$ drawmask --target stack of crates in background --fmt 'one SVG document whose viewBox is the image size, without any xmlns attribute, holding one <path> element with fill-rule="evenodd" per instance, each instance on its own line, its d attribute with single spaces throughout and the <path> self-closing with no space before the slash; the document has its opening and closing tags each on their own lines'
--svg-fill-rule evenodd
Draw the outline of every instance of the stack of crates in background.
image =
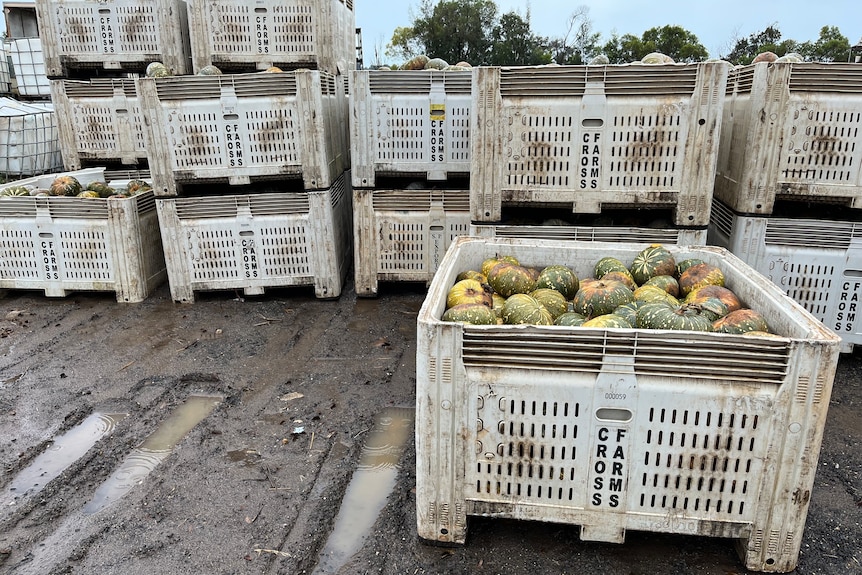
<svg viewBox="0 0 862 575">
<path fill-rule="evenodd" d="M 46 75 L 43 49 L 40 37 L 35 4 L 31 1 L 27 2 L 9 1 L 3 3 L 4 14 L 6 23 L 6 42 L 3 46 L 8 50 L 10 70 L 9 81 L 9 93 L 19 98 L 29 100 L 46 100 L 50 95 L 49 83 Z"/>
<path fill-rule="evenodd" d="M 0 198 L 0 289 L 43 290 L 48 297 L 62 297 L 73 291 L 115 292 L 117 301 L 132 303 L 142 301 L 167 278 L 154 196 L 151 191 L 124 198 L 86 198 L 27 194 L 47 190 L 58 176 L 73 176 L 83 187 L 98 180 L 123 189 L 137 174 L 111 173 L 102 168 L 89 168 L 84 170 L 41 175 L 4 184 L 0 188 L 0 196 L 9 196 Z"/>
<path fill-rule="evenodd" d="M 145 117 L 147 149 L 165 251 L 171 295 L 176 302 L 192 302 L 196 291 L 235 289 L 248 295 L 260 294 L 270 287 L 313 286 L 316 297 L 328 299 L 339 297 L 351 262 L 352 201 L 349 151 L 347 141 L 347 97 L 343 78 L 325 70 L 305 70 L 135 79 Z"/>
<path fill-rule="evenodd" d="M 352 0 L 220 0 L 188 0 L 189 20 L 193 66 L 196 73 L 207 66 L 213 65 L 226 72 L 262 71 L 274 66 L 284 70 L 304 68 L 322 70 L 335 74 L 345 74 L 356 67 L 355 16 Z"/>
<path fill-rule="evenodd" d="M 759 63 L 734 69 L 729 76 L 708 242 L 725 247 L 765 275 L 842 337 L 842 352 L 862 343 L 862 317 L 859 306 L 862 295 L 862 112 L 862 69 L 859 65 L 839 63 Z"/>
<path fill-rule="evenodd" d="M 474 69 L 470 190 L 471 235 L 486 237 L 522 237 L 705 245 L 709 217 L 728 70 L 727 62 L 708 62 L 699 64 L 546 66 L 530 67 L 482 67 Z"/>
<path fill-rule="evenodd" d="M 470 119 L 472 100 L 470 71 L 415 70 L 362 70 L 351 73 L 350 96 L 350 130 L 354 215 L 354 266 L 355 288 L 358 296 L 377 296 L 379 282 L 430 282 L 444 254 L 455 237 L 469 232 Z"/>
<path fill-rule="evenodd" d="M 183 0 L 108 0 L 101 2 L 86 0 L 36 0 L 36 10 L 45 59 L 45 69 L 50 81 L 50 95 L 57 112 L 61 151 L 65 170 L 77 170 L 97 166 L 146 168 L 147 160 L 140 109 L 133 78 L 144 74 L 151 63 L 160 62 L 173 74 L 191 74 L 191 61 L 186 4 Z"/>
</svg>

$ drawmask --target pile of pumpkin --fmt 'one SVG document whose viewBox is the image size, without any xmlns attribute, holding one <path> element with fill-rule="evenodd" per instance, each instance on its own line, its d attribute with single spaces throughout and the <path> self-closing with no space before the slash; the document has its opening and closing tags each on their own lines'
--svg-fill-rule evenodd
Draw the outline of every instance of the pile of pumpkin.
<svg viewBox="0 0 862 575">
<path fill-rule="evenodd" d="M 67 196 L 85 198 L 106 198 L 111 199 L 131 197 L 153 189 L 147 181 L 132 178 L 123 188 L 115 188 L 102 181 L 93 181 L 84 186 L 76 177 L 69 175 L 62 175 L 54 178 L 46 189 L 40 188 L 30 185 L 20 185 L 10 186 L 0 191 L 0 196 Z"/>
<path fill-rule="evenodd" d="M 720 268 L 695 257 L 677 262 L 672 253 L 660 244 L 653 244 L 639 252 L 629 266 L 615 257 L 603 257 L 594 264 L 594 277 L 580 279 L 572 269 L 563 265 L 552 265 L 539 269 L 521 265 L 517 258 L 505 255 L 486 259 L 479 270 L 467 270 L 460 273 L 448 291 L 443 321 L 483 325 L 506 324 L 558 325 L 569 326 L 679 330 L 763 335 L 770 333 L 766 320 L 758 311 L 747 308 L 732 290 L 725 286 L 725 276 Z"/>
</svg>

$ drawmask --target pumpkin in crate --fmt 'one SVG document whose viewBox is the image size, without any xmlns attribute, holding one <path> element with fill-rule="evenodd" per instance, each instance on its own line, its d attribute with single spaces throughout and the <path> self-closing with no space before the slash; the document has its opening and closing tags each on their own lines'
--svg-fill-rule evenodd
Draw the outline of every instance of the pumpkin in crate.
<svg viewBox="0 0 862 575">
<path fill-rule="evenodd" d="M 572 301 L 574 311 L 589 317 L 595 317 L 601 315 L 612 313 L 615 308 L 634 299 L 633 291 L 621 282 L 612 280 L 608 281 L 600 279 L 587 282 L 583 282 Z"/>
<path fill-rule="evenodd" d="M 491 293 L 492 301 L 492 308 L 499 319 L 502 317 L 502 307 L 505 302 L 506 298 L 496 293 Z"/>
<path fill-rule="evenodd" d="M 466 270 L 459 273 L 456 277 L 456 282 L 466 279 L 473 279 L 483 284 L 487 284 L 487 279 L 485 275 L 480 272 L 473 270 Z"/>
<path fill-rule="evenodd" d="M 661 275 L 657 276 L 653 276 L 642 285 L 659 287 L 669 294 L 675 297 L 679 297 L 680 293 L 680 287 L 677 279 L 670 275 Z"/>
<path fill-rule="evenodd" d="M 584 315 L 576 312 L 569 311 L 557 317 L 554 321 L 554 325 L 565 326 L 581 326 L 587 319 Z"/>
<path fill-rule="evenodd" d="M 660 275 L 672 275 L 676 269 L 676 262 L 674 256 L 663 246 L 659 244 L 653 244 L 639 252 L 635 257 L 630 267 L 630 271 L 635 281 L 638 285 L 642 285 L 652 277 Z"/>
<path fill-rule="evenodd" d="M 554 289 L 546 288 L 538 288 L 529 294 L 547 308 L 553 318 L 555 318 L 567 312 L 568 306 L 568 302 L 564 295 Z"/>
<path fill-rule="evenodd" d="M 707 285 L 715 285 L 723 287 L 725 282 L 725 278 L 721 269 L 713 264 L 705 263 L 696 264 L 686 269 L 680 276 L 678 281 L 680 290 L 683 295 L 686 295 L 692 291 Z"/>
<path fill-rule="evenodd" d="M 555 290 L 562 294 L 566 300 L 572 299 L 579 288 L 579 279 L 575 272 L 567 266 L 561 265 L 550 265 L 541 270 L 537 279 L 536 284 L 537 289 L 542 288 L 547 288 Z"/>
<path fill-rule="evenodd" d="M 515 294 L 528 294 L 536 289 L 536 278 L 533 270 L 520 265 L 507 262 L 500 262 L 492 268 L 487 277 L 488 283 L 495 292 L 507 298 Z"/>
<path fill-rule="evenodd" d="M 634 291 L 638 287 L 629 271 L 612 270 L 604 274 L 601 279 L 604 281 L 609 281 L 613 280 L 623 282 L 630 290 Z"/>
<path fill-rule="evenodd" d="M 30 189 L 23 185 L 14 185 L 0 190 L 0 196 L 7 197 L 11 197 L 15 196 L 17 197 L 30 196 Z"/>
<path fill-rule="evenodd" d="M 763 315 L 756 311 L 751 309 L 744 308 L 733 311 L 724 316 L 713 323 L 713 330 L 720 333 L 739 334 L 743 334 L 751 331 L 768 332 L 769 330 L 767 322 Z"/>
<path fill-rule="evenodd" d="M 631 323 L 624 317 L 612 313 L 595 317 L 584 322 L 580 327 L 617 328 L 624 328 L 629 329 L 633 327 Z"/>
<path fill-rule="evenodd" d="M 49 194 L 53 196 L 75 196 L 83 191 L 83 187 L 76 177 L 69 175 L 55 177 L 49 186 Z"/>
<path fill-rule="evenodd" d="M 675 270 L 674 277 L 678 279 L 687 269 L 693 266 L 701 263 L 705 263 L 702 259 L 698 258 L 687 258 L 677 263 Z"/>
<path fill-rule="evenodd" d="M 637 325 L 637 309 L 650 302 L 635 300 L 634 301 L 623 304 L 614 309 L 612 313 L 625 319 L 633 327 Z"/>
<path fill-rule="evenodd" d="M 620 260 L 614 257 L 606 256 L 598 260 L 594 266 L 594 274 L 595 278 L 601 279 L 605 274 L 611 271 L 616 271 L 629 272 L 629 268 Z"/>
<path fill-rule="evenodd" d="M 103 181 L 93 181 L 88 184 L 85 191 L 92 191 L 97 193 L 99 197 L 103 198 L 107 198 L 115 193 L 115 189 Z"/>
<path fill-rule="evenodd" d="M 693 306 L 674 306 L 670 304 L 657 302 L 645 304 L 637 310 L 637 327 L 645 329 L 672 330 L 682 330 L 706 332 L 714 331 L 712 321 Z"/>
<path fill-rule="evenodd" d="M 493 307 L 493 300 L 491 294 L 487 291 L 481 283 L 473 279 L 465 279 L 455 283 L 447 292 L 446 308 L 450 308 L 460 304 L 473 303 L 479 303 L 491 308 Z"/>
<path fill-rule="evenodd" d="M 654 302 L 660 302 L 669 303 L 672 305 L 679 305 L 679 300 L 660 287 L 655 285 L 644 284 L 633 291 L 633 297 L 635 301 Z"/>
<path fill-rule="evenodd" d="M 487 258 L 482 263 L 480 267 L 480 272 L 487 277 L 490 273 L 491 269 L 499 263 L 504 262 L 512 263 L 519 266 L 520 262 L 514 256 L 504 255 L 505 256 Z"/>
<path fill-rule="evenodd" d="M 733 291 L 726 287 L 714 285 L 707 285 L 691 291 L 684 299 L 685 303 L 702 303 L 703 300 L 713 297 L 717 298 L 725 304 L 730 312 L 743 308 L 743 304 Z"/>
<path fill-rule="evenodd" d="M 702 314 L 706 315 L 713 322 L 727 315 L 729 311 L 726 304 L 718 298 L 714 297 L 701 299 L 698 303 L 685 303 L 682 305 L 695 306 L 700 309 Z"/>
<path fill-rule="evenodd" d="M 442 316 L 442 321 L 447 322 L 453 322 L 480 325 L 493 325 L 497 324 L 497 316 L 491 308 L 481 303 L 466 303 L 456 305 L 447 309 Z"/>
<path fill-rule="evenodd" d="M 507 298 L 502 310 L 502 319 L 505 324 L 515 325 L 520 324 L 543 325 L 553 325 L 553 318 L 545 306 L 535 298 L 527 294 L 521 293 L 517 293 Z"/>
</svg>

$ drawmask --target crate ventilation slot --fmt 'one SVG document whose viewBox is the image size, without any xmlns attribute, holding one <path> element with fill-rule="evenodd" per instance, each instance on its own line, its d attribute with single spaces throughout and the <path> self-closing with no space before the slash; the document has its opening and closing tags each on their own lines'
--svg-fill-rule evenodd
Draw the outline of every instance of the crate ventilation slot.
<svg viewBox="0 0 862 575">
<path fill-rule="evenodd" d="M 407 191 L 394 190 L 374 192 L 372 199 L 374 211 L 429 211 L 436 205 L 447 211 L 469 211 L 469 191 L 465 190 L 451 191 L 427 190 L 413 190 Z"/>
<path fill-rule="evenodd" d="M 862 238 L 862 225 L 857 223 L 823 220 L 808 220 L 773 218 L 768 220 L 766 228 L 765 241 L 766 245 L 781 245 L 805 248 L 820 247 L 829 249 L 844 250 L 848 249 L 852 240 Z"/>
<path fill-rule="evenodd" d="M 225 89 L 232 89 L 238 97 L 252 97 L 271 98 L 275 96 L 296 96 L 296 82 L 294 74 L 289 73 L 273 74 L 254 73 L 246 75 L 199 76 L 187 75 L 175 78 L 165 78 L 155 79 L 159 100 L 196 100 L 219 99 Z"/>
<path fill-rule="evenodd" d="M 495 237 L 526 238 L 553 239 L 561 239 L 585 241 L 619 241 L 640 243 L 645 242 L 655 242 L 673 244 L 678 244 L 679 231 L 670 229 L 624 228 L 606 228 L 600 227 L 552 226 L 531 225 L 515 226 L 497 225 L 495 229 Z"/>
<path fill-rule="evenodd" d="M 503 97 L 518 97 L 522 96 L 547 97 L 584 95 L 588 83 L 602 82 L 604 94 L 608 96 L 625 96 L 682 95 L 691 96 L 695 90 L 698 68 L 697 64 L 691 65 L 667 67 L 634 66 L 622 68 L 599 66 L 586 66 L 573 68 L 561 67 L 536 68 L 522 69 L 505 67 L 501 69 L 500 91 Z"/>
<path fill-rule="evenodd" d="M 176 215 L 181 219 L 234 218 L 240 213 L 244 212 L 256 216 L 276 216 L 293 213 L 301 214 L 308 213 L 309 207 L 307 195 L 303 193 L 296 194 L 272 194 L 244 196 L 232 196 L 209 198 L 196 198 L 192 201 L 176 200 Z"/>
<path fill-rule="evenodd" d="M 442 85 L 446 94 L 471 94 L 472 86 L 472 75 L 470 71 L 434 72 L 427 72 L 413 73 L 401 71 L 390 72 L 384 71 L 371 71 L 369 75 L 369 86 L 371 93 L 396 94 L 420 94 L 427 95 L 430 91 L 433 84 L 438 83 Z"/>
<path fill-rule="evenodd" d="M 828 64 L 811 63 L 799 64 L 794 64 L 790 76 L 789 86 L 791 91 L 833 92 L 848 95 L 853 94 L 857 95 L 862 94 L 862 72 L 857 64 L 835 62 Z"/>
<path fill-rule="evenodd" d="M 713 200 L 712 205 L 712 210 L 710 216 L 712 225 L 713 225 L 727 238 L 731 237 L 734 225 L 734 215 L 730 208 L 723 203 L 717 200 Z"/>
<path fill-rule="evenodd" d="M 130 79 L 93 79 L 89 81 L 83 81 L 65 80 L 63 84 L 64 89 L 68 97 L 88 98 L 113 97 L 118 90 L 124 93 L 126 97 L 136 97 L 137 95 L 134 80 Z"/>
</svg>

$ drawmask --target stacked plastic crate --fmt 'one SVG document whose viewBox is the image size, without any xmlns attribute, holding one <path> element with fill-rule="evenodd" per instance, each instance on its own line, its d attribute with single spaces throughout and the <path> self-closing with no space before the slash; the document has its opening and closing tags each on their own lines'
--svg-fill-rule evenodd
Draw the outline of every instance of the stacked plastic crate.
<svg viewBox="0 0 862 575">
<path fill-rule="evenodd" d="M 313 286 L 317 298 L 338 298 L 351 261 L 352 196 L 350 186 L 346 79 L 342 70 L 355 65 L 353 41 L 355 33 L 352 5 L 337 1 L 248 2 L 196 0 L 189 3 L 189 24 L 194 74 L 135 79 L 145 119 L 147 150 L 163 238 L 171 293 L 174 301 L 191 302 L 198 291 L 239 290 L 250 296 L 274 287 Z"/>
<path fill-rule="evenodd" d="M 354 216 L 354 269 L 356 294 L 360 296 L 377 296 L 380 282 L 419 282 L 430 283 L 444 254 L 455 237 L 469 233 L 470 118 L 472 102 L 471 71 L 414 70 L 363 70 L 352 72 L 350 89 L 351 107 L 350 123 Z"/>
<path fill-rule="evenodd" d="M 760 63 L 735 69 L 729 75 L 709 237 L 709 243 L 726 247 L 781 287 L 784 291 L 842 337 L 842 351 L 848 351 L 862 342 L 862 317 L 859 306 L 862 295 L 862 109 L 862 66 L 840 63 Z"/>
<path fill-rule="evenodd" d="M 729 65 L 723 61 L 694 64 L 486 67 L 474 69 L 470 195 L 471 235 L 487 237 L 521 237 L 705 245 L 710 210 L 726 84 Z"/>
</svg>

